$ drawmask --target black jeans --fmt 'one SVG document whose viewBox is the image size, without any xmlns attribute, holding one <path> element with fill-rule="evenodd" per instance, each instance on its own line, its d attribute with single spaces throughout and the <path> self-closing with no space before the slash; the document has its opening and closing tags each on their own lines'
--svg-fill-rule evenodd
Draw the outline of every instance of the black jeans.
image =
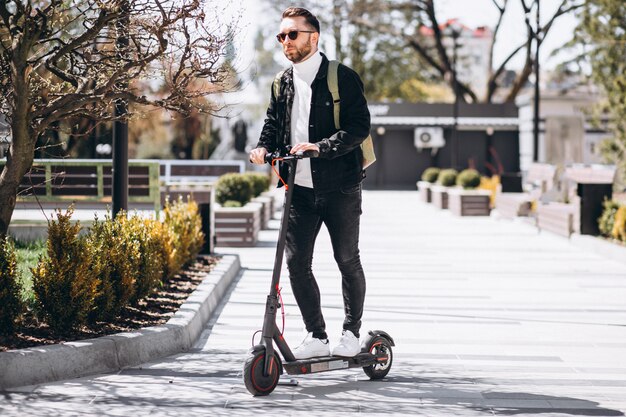
<svg viewBox="0 0 626 417">
<path fill-rule="evenodd" d="M 343 329 L 352 331 L 358 338 L 361 322 L 366 286 L 364 272 L 361 264 L 358 245 L 361 208 L 361 185 L 333 192 L 316 195 L 313 189 L 295 185 L 293 193 L 292 205 L 289 215 L 286 243 L 286 258 L 293 292 L 304 320 L 307 331 L 312 332 L 314 337 L 323 339 L 327 338 L 324 319 L 322 314 L 319 289 L 312 271 L 312 261 L 315 242 L 322 224 L 326 225 L 330 236 L 334 255 L 342 276 L 342 287 L 345 315 Z"/>
</svg>

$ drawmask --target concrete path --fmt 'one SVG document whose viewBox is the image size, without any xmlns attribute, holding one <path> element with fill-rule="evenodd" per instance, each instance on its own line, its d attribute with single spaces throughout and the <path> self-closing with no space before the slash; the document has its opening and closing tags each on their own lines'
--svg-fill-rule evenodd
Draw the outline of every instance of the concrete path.
<svg viewBox="0 0 626 417">
<path fill-rule="evenodd" d="M 528 225 L 491 218 L 459 218 L 418 201 L 418 192 L 364 192 L 364 213 L 362 231 L 362 258 L 369 283 L 363 329 L 385 329 L 396 341 L 394 365 L 386 381 L 370 382 L 361 370 L 348 370 L 295 378 L 285 376 L 271 397 L 253 398 L 247 393 L 241 378 L 242 365 L 254 331 L 260 327 L 273 259 L 277 230 L 262 232 L 260 247 L 248 249 L 219 248 L 221 253 L 239 253 L 243 269 L 219 313 L 210 323 L 193 351 L 122 372 L 20 389 L 0 394 L 0 416 L 141 415 L 161 416 L 266 415 L 339 415 L 351 413 L 442 416 L 507 415 L 622 416 L 626 411 L 626 266 L 574 246 L 566 239 L 538 232 Z M 322 229 L 313 265 L 322 291 L 322 301 L 332 343 L 339 337 L 343 315 L 339 278 L 326 232 Z M 286 307 L 286 340 L 296 346 L 304 330 L 284 273 L 283 296 Z"/>
</svg>

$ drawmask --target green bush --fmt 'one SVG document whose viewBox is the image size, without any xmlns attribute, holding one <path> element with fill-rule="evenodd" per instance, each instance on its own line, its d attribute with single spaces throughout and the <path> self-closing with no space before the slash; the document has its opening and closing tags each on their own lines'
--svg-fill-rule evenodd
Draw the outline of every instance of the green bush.
<svg viewBox="0 0 626 417">
<path fill-rule="evenodd" d="M 444 186 L 450 187 L 456 185 L 457 171 L 453 169 L 444 169 L 440 171 L 437 181 L 438 184 Z"/>
<path fill-rule="evenodd" d="M 616 212 L 614 222 L 612 233 L 612 237 L 623 242 L 626 242 L 626 206 L 620 205 Z"/>
<path fill-rule="evenodd" d="M 602 214 L 598 220 L 599 230 L 602 236 L 608 237 L 612 237 L 612 233 L 614 226 L 616 212 L 617 212 L 619 208 L 619 204 L 612 200 L 606 200 L 602 203 L 604 208 Z"/>
<path fill-rule="evenodd" d="M 161 282 L 179 272 L 181 268 L 196 258 L 204 243 L 204 236 L 197 204 L 191 201 L 184 203 L 180 197 L 176 202 L 166 204 L 164 221 L 143 218 L 120 212 L 114 220 L 107 215 L 103 221 L 96 218 L 87 236 L 79 236 L 80 224 L 70 225 L 71 209 L 64 215 L 58 212 L 58 222 L 52 221 L 49 226 L 46 256 L 40 258 L 36 267 L 32 268 L 34 292 L 42 318 L 55 330 L 65 331 L 90 321 L 112 320 L 123 308 L 145 297 L 158 287 Z"/>
<path fill-rule="evenodd" d="M 177 237 L 172 229 L 160 221 L 153 221 L 151 234 L 152 232 L 154 234 L 158 242 L 161 253 L 159 257 L 162 261 L 162 282 L 166 281 L 177 273 L 180 267 L 178 254 L 176 249 L 177 243 Z"/>
<path fill-rule="evenodd" d="M 228 208 L 238 208 L 242 207 L 241 203 L 239 201 L 227 200 L 222 205 L 223 207 Z"/>
<path fill-rule="evenodd" d="M 91 321 L 102 320 L 111 320 L 135 297 L 136 279 L 140 267 L 141 255 L 140 251 L 141 247 L 139 240 L 126 225 L 126 213 L 121 211 L 114 220 L 107 215 L 104 221 L 96 219 L 91 227 L 88 242 L 94 253 L 92 268 L 93 273 L 99 278 L 97 296 L 95 301 L 96 307 L 90 317 Z"/>
<path fill-rule="evenodd" d="M 75 328 L 85 322 L 89 313 L 94 305 L 98 286 L 98 280 L 94 274 L 91 266 L 94 258 L 94 254 L 84 237 L 79 236 L 81 225 L 77 222 L 73 225 L 69 222 L 74 209 L 70 208 L 65 214 L 57 211 L 57 221 L 51 220 L 48 227 L 48 234 L 46 255 L 40 258 L 37 265 L 32 269 L 33 277 L 33 288 L 38 305 L 38 312 L 47 323 L 55 330 L 62 332 Z"/>
<path fill-rule="evenodd" d="M 242 174 L 234 173 L 221 175 L 216 184 L 216 200 L 218 203 L 223 205 L 226 201 L 231 200 L 240 202 L 242 206 L 249 202 L 252 197 L 253 187 L 249 178 Z"/>
<path fill-rule="evenodd" d="M 135 274 L 135 286 L 133 295 L 130 299 L 131 303 L 135 303 L 139 300 L 147 296 L 155 290 L 162 281 L 165 267 L 165 256 L 164 245 L 161 239 L 160 222 L 150 219 L 145 219 L 136 215 L 127 218 L 125 217 L 119 219 L 122 223 L 121 227 L 128 230 L 129 235 L 139 243 L 139 257 L 138 268 Z"/>
<path fill-rule="evenodd" d="M 478 171 L 474 169 L 465 169 L 459 173 L 456 180 L 456 184 L 460 186 L 464 189 L 476 189 L 480 185 L 481 181 L 481 177 Z"/>
<path fill-rule="evenodd" d="M 248 172 L 243 175 L 251 182 L 252 188 L 252 197 L 258 197 L 262 193 L 268 190 L 270 185 L 270 177 L 266 174 L 254 172 Z"/>
<path fill-rule="evenodd" d="M 7 236 L 5 239 L 0 240 L 0 334 L 12 334 L 15 328 L 15 323 L 22 311 L 23 307 L 20 295 L 20 286 L 18 283 L 18 273 L 16 255 L 14 246 Z"/>
<path fill-rule="evenodd" d="M 436 167 L 429 167 L 422 173 L 421 180 L 427 182 L 431 183 L 431 184 L 436 182 L 439 175 L 441 171 L 441 169 Z"/>
<path fill-rule="evenodd" d="M 202 221 L 199 213 L 197 204 L 191 199 L 185 204 L 180 197 L 176 202 L 167 204 L 164 211 L 165 215 L 164 225 L 173 231 L 175 238 L 174 251 L 175 249 L 175 265 L 174 274 L 181 268 L 195 259 L 202 248 L 204 244 L 205 235 L 202 231 Z"/>
</svg>

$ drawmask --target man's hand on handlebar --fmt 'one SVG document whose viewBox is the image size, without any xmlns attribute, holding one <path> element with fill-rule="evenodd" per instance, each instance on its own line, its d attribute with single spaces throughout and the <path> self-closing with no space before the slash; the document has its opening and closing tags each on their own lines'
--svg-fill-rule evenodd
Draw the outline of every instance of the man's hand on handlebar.
<svg viewBox="0 0 626 417">
<path fill-rule="evenodd" d="M 318 146 L 312 143 L 298 143 L 294 145 L 290 151 L 290 154 L 295 154 L 302 153 L 305 151 L 315 151 L 319 153 L 320 150 Z"/>
<path fill-rule="evenodd" d="M 265 162 L 265 157 L 267 153 L 267 149 L 262 147 L 261 147 L 253 149 L 250 153 L 249 156 L 250 161 L 255 164 L 264 164 Z"/>
<path fill-rule="evenodd" d="M 282 155 L 276 152 L 269 154 L 266 148 L 260 147 L 252 150 L 249 155 L 249 161 L 255 164 L 271 163 L 272 159 L 280 156 L 283 159 L 296 159 L 316 157 L 319 156 L 319 148 L 317 145 L 310 143 L 299 143 L 291 147 L 286 147 L 290 155 Z"/>
</svg>

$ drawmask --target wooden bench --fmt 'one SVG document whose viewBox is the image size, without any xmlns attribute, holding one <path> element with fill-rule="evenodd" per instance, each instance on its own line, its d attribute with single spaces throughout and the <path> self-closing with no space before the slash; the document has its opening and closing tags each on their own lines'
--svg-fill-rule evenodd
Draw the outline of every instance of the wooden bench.
<svg viewBox="0 0 626 417">
<path fill-rule="evenodd" d="M 532 163 L 524 180 L 524 186 L 525 192 L 520 193 L 502 192 L 497 192 L 495 202 L 496 209 L 501 216 L 507 218 L 514 218 L 518 216 L 529 216 L 532 210 L 533 202 L 538 201 L 542 194 L 549 190 L 553 185 L 557 171 L 555 166 L 549 164 L 537 163 Z"/>
<path fill-rule="evenodd" d="M 162 185 L 166 187 L 171 185 L 184 184 L 194 184 L 215 182 L 220 176 L 229 173 L 244 173 L 246 164 L 242 161 L 188 160 L 160 160 L 160 178 Z"/>
<path fill-rule="evenodd" d="M 75 204 L 77 208 L 101 208 L 112 203 L 112 162 L 107 160 L 35 159 L 30 170 L 23 178 L 18 189 L 16 208 L 53 208 L 65 209 L 71 204 Z M 152 209 L 158 212 L 161 207 L 161 200 L 159 188 L 159 162 L 151 160 L 130 160 L 129 164 L 128 185 L 128 198 L 129 208 Z M 6 160 L 0 160 L 0 166 L 4 166 Z"/>
</svg>

